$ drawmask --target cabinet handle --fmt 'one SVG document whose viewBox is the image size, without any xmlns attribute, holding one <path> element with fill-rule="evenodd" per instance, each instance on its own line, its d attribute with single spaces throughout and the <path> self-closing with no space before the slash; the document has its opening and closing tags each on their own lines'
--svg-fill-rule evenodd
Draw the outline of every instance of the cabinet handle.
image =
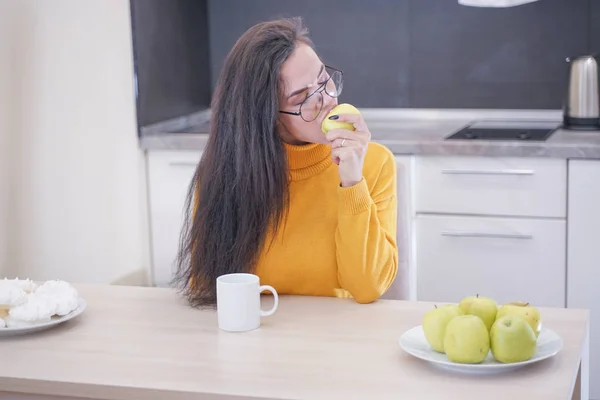
<svg viewBox="0 0 600 400">
<path fill-rule="evenodd" d="M 534 175 L 535 171 L 533 170 L 480 170 L 458 169 L 446 169 L 442 170 L 442 174 L 468 175 Z"/>
<path fill-rule="evenodd" d="M 170 161 L 169 166 L 176 167 L 196 167 L 197 165 L 197 163 L 191 162 L 171 162 Z"/>
<path fill-rule="evenodd" d="M 455 232 L 445 231 L 441 233 L 442 236 L 455 237 L 487 238 L 512 239 L 529 239 L 527 240 L 533 239 L 533 235 L 521 234 L 513 234 L 495 233 L 473 232 Z"/>
</svg>

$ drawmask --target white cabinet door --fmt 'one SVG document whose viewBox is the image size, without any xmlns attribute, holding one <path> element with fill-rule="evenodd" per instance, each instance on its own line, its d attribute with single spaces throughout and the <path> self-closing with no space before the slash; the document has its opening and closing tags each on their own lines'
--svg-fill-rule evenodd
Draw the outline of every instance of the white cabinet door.
<svg viewBox="0 0 600 400">
<path fill-rule="evenodd" d="M 567 164 L 565 159 L 531 158 L 434 156 L 418 156 L 415 165 L 415 209 L 417 213 L 435 213 L 538 217 L 557 217 L 564 218 L 566 213 L 566 174 Z"/>
<path fill-rule="evenodd" d="M 590 310 L 590 377 L 600 377 L 600 225 L 600 161 L 592 160 L 570 160 L 569 164 L 568 241 L 567 276 L 567 308 L 584 308 Z M 590 379 L 590 399 L 600 399 L 600 379 Z"/>
<path fill-rule="evenodd" d="M 399 257 L 398 272 L 395 281 L 382 298 L 386 299 L 409 300 L 416 300 L 416 281 L 412 261 L 412 251 L 413 233 L 412 224 L 413 220 L 412 197 L 413 193 L 412 188 L 412 184 L 414 157 L 407 154 L 407 156 L 396 156 L 397 174 L 397 187 L 398 205 L 397 228 L 397 242 Z"/>
<path fill-rule="evenodd" d="M 153 275 L 153 283 L 157 286 L 168 286 L 172 279 L 173 268 L 178 248 L 180 231 L 182 226 L 185 201 L 189 186 L 202 152 L 190 151 L 149 151 L 147 156 L 148 164 L 148 182 L 151 235 Z"/>
<path fill-rule="evenodd" d="M 416 219 L 416 258 L 418 274 L 417 292 L 419 300 L 443 302 L 459 302 L 463 297 L 478 294 L 492 297 L 500 303 L 523 300 L 538 306 L 565 307 L 565 244 L 566 224 L 564 220 L 518 219 L 474 217 L 418 215 Z"/>
</svg>

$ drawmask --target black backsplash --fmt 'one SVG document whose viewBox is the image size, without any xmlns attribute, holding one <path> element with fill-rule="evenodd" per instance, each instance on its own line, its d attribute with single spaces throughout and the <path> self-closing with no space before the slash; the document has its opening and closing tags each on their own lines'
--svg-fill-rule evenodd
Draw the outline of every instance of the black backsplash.
<svg viewBox="0 0 600 400">
<path fill-rule="evenodd" d="M 211 97 L 210 80 L 210 73 L 207 2 L 200 0 L 131 0 L 132 27 L 135 71 L 137 79 L 138 96 L 137 101 L 138 125 L 145 126 L 168 119 L 190 114 L 207 108 Z"/>
<path fill-rule="evenodd" d="M 596 54 L 600 54 L 600 0 L 590 0 L 589 21 L 588 25 L 590 28 L 590 53 Z"/>
<path fill-rule="evenodd" d="M 240 35 L 253 24 L 269 19 L 280 17 L 302 16 L 317 50 L 324 62 L 344 70 L 344 99 L 364 107 L 409 107 L 410 80 L 409 67 L 410 62 L 409 1 L 383 0 L 337 0 L 333 1 L 311 0 L 296 1 L 280 0 L 245 1 L 241 0 L 209 0 L 210 45 L 212 80 L 214 86 L 225 56 Z"/>
<path fill-rule="evenodd" d="M 568 69 L 565 57 L 583 54 L 588 51 L 588 0 L 544 0 L 518 7 L 494 10 L 461 6 L 457 1 L 439 0 L 411 1 L 411 48 L 410 52 L 411 74 L 410 104 L 414 107 L 453 108 L 489 108 L 528 109 L 561 108 Z"/>
<path fill-rule="evenodd" d="M 342 101 L 350 102 L 360 107 L 543 109 L 560 109 L 563 101 L 568 68 L 565 57 L 600 51 L 600 0 L 544 0 L 512 8 L 498 9 L 460 6 L 457 0 L 200 0 L 131 0 L 134 4 L 134 34 L 140 95 L 139 102 L 140 121 L 144 124 L 207 107 L 224 58 L 239 36 L 254 23 L 274 18 L 292 16 L 303 16 L 319 54 L 325 62 L 344 70 L 345 82 Z M 143 7 L 144 12 L 135 12 Z"/>
</svg>

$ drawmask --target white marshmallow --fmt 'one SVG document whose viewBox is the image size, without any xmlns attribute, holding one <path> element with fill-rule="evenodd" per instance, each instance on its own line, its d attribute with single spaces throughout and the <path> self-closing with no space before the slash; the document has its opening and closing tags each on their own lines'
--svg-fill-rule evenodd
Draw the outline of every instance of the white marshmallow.
<svg viewBox="0 0 600 400">
<path fill-rule="evenodd" d="M 22 304 L 26 301 L 26 297 L 27 293 L 14 281 L 10 280 L 2 280 L 0 283 L 0 307 L 4 306 L 10 308 Z"/>
<path fill-rule="evenodd" d="M 62 316 L 66 315 L 77 308 L 78 304 L 78 294 L 75 288 L 67 282 L 59 280 L 51 280 L 53 281 L 48 281 L 38 287 L 36 294 L 44 294 L 51 298 L 55 305 L 56 309 L 56 314 Z"/>
<path fill-rule="evenodd" d="M 57 309 L 56 302 L 50 297 L 44 294 L 35 293 L 27 296 L 27 300 L 26 303 L 14 307 L 9 310 L 9 315 L 11 320 L 15 320 L 34 323 L 35 322 L 49 320 L 52 316 L 56 314 Z"/>
</svg>

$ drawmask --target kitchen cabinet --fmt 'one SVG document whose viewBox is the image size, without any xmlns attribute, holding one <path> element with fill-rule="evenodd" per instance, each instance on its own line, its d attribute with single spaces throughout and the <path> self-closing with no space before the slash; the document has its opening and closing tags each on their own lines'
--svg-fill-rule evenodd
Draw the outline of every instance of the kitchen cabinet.
<svg viewBox="0 0 600 400">
<path fill-rule="evenodd" d="M 397 227 L 398 265 L 398 270 L 396 278 L 392 285 L 382 297 L 385 299 L 416 300 L 416 276 L 414 272 L 413 253 L 412 249 L 413 227 L 414 216 L 413 215 L 413 193 L 412 189 L 413 183 L 414 161 L 414 156 L 406 155 L 395 155 L 397 170 L 397 194 L 398 198 Z"/>
<path fill-rule="evenodd" d="M 416 177 L 416 206 L 418 212 L 484 215 L 498 215 L 536 217 L 555 217 L 564 218 L 566 213 L 566 182 L 567 165 L 565 160 L 544 158 L 464 157 L 449 156 L 441 157 L 419 156 L 417 160 Z"/>
<path fill-rule="evenodd" d="M 151 239 L 152 271 L 152 278 L 154 285 L 162 287 L 169 286 L 178 249 L 180 233 L 184 215 L 184 208 L 186 195 L 197 165 L 202 153 L 198 151 L 149 151 L 147 157 L 147 166 Z"/>
<path fill-rule="evenodd" d="M 444 302 L 456 302 L 469 295 L 479 294 L 492 297 L 501 303 L 509 301 L 522 300 L 541 306 L 566 307 L 566 245 L 567 161 L 562 159 L 528 158 L 429 156 L 420 156 L 415 159 L 414 203 L 415 217 L 414 230 L 415 260 L 414 269 L 417 276 L 417 299 Z"/>
<path fill-rule="evenodd" d="M 565 307 L 565 269 L 566 243 L 565 239 L 566 221 L 555 220 L 429 215 L 419 215 L 416 219 L 416 241 L 419 279 L 417 291 L 421 301 L 458 302 L 465 296 L 479 294 L 491 297 L 500 303 L 523 300 L 539 306 Z"/>
<path fill-rule="evenodd" d="M 590 376 L 600 376 L 600 242 L 600 160 L 569 160 L 568 240 L 567 297 L 567 308 L 584 308 L 590 310 L 590 358 Z M 593 378 L 590 382 L 590 399 L 600 399 L 600 381 Z"/>
</svg>

